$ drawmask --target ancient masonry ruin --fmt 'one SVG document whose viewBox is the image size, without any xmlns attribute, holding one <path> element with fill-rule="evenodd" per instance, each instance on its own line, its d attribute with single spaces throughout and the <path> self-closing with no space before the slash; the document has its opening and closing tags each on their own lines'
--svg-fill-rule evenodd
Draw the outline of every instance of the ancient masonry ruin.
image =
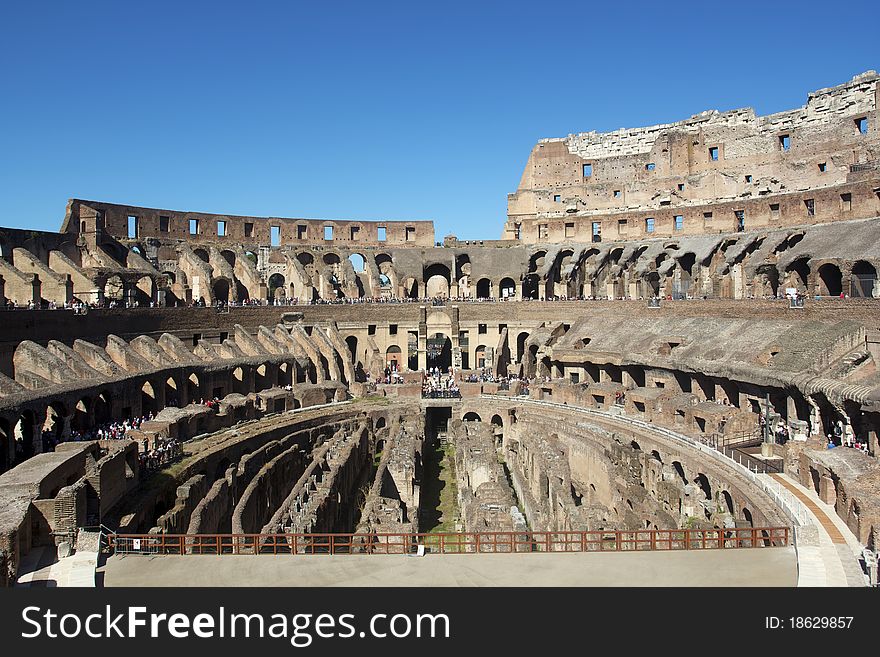
<svg viewBox="0 0 880 657">
<path fill-rule="evenodd" d="M 12 585 L 28 552 L 44 545 L 75 549 L 84 529 L 102 525 L 117 533 L 202 535 L 185 549 L 198 552 L 219 534 L 353 534 L 406 544 L 405 535 L 432 533 L 437 514 L 431 479 L 441 457 L 454 493 L 445 522 L 459 532 L 524 532 L 792 526 L 797 518 L 747 472 L 784 472 L 829 503 L 867 549 L 877 548 L 880 406 L 880 76 L 869 71 L 840 86 L 811 93 L 802 108 L 759 118 L 751 109 L 703 112 L 679 123 L 542 140 L 532 149 L 518 189 L 508 197 L 508 218 L 501 240 L 435 242 L 433 222 L 350 221 L 211 215 L 70 199 L 59 233 L 0 228 L 0 296 L 6 309 L 0 335 L 0 584 Z M 181 445 L 182 454 L 158 474 L 144 462 L 144 452 L 166 440 Z M 76 440 L 111 422 L 150 416 L 123 439 Z M 452 367 L 456 386 L 426 391 L 423 372 Z M 787 442 L 759 449 L 767 435 L 786 435 Z M 830 442 L 861 447 L 826 450 Z"/>
</svg>

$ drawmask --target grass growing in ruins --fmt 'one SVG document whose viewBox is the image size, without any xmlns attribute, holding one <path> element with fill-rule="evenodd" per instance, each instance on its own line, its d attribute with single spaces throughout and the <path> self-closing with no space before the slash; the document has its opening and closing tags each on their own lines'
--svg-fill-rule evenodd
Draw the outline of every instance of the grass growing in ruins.
<svg viewBox="0 0 880 657">
<path fill-rule="evenodd" d="M 457 488 L 455 483 L 454 462 L 454 454 L 452 446 L 441 447 L 438 442 L 431 451 L 430 458 L 426 459 L 424 482 L 422 493 L 422 509 L 420 528 L 422 532 L 434 533 L 455 532 L 458 512 L 457 505 Z"/>
</svg>

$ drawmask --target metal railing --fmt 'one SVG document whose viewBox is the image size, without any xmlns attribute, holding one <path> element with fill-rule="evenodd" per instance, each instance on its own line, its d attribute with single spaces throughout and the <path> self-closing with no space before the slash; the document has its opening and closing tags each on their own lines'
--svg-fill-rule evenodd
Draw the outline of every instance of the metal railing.
<svg viewBox="0 0 880 657">
<path fill-rule="evenodd" d="M 374 555 L 379 554 L 413 554 L 421 551 L 439 554 L 666 551 L 773 547 L 786 547 L 790 545 L 790 529 L 786 527 L 747 527 L 739 528 L 582 531 L 421 533 L 230 534 L 112 534 L 107 536 L 107 546 L 116 554 L 170 555 L 236 555 L 283 554 L 298 555 L 321 554 L 327 555 L 346 554 Z"/>
</svg>

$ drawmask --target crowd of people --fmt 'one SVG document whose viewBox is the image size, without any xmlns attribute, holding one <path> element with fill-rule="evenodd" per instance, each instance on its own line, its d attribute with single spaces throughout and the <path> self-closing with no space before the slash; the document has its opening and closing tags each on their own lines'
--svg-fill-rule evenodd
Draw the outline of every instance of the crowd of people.
<svg viewBox="0 0 880 657">
<path fill-rule="evenodd" d="M 461 397 L 460 390 L 455 380 L 454 370 L 450 367 L 445 373 L 438 367 L 432 367 L 423 373 L 422 386 L 422 397 L 434 399 L 439 398 L 457 398 Z"/>
<path fill-rule="evenodd" d="M 139 463 L 142 470 L 152 471 L 158 469 L 175 461 L 183 455 L 183 451 L 181 442 L 174 438 L 155 438 L 151 447 L 148 440 L 145 438 L 142 444 L 142 448 L 138 453 Z"/>
<path fill-rule="evenodd" d="M 169 307 L 184 308 L 202 308 L 210 306 L 220 310 L 236 307 L 292 306 L 309 305 L 409 304 L 429 304 L 435 306 L 443 306 L 449 303 L 490 303 L 514 301 L 542 301 L 546 302 L 647 300 L 655 305 L 661 301 L 695 300 L 710 301 L 706 295 L 673 294 L 648 297 L 621 298 L 602 295 L 555 295 L 540 299 L 536 296 L 524 296 L 520 298 L 515 296 L 489 297 L 463 296 L 405 297 L 387 295 L 370 297 L 341 297 L 329 299 L 315 298 L 307 300 L 296 297 L 276 297 L 269 299 L 216 300 L 209 305 L 203 297 L 186 302 L 178 299 L 169 300 L 163 305 L 155 301 L 107 299 L 101 302 L 86 303 L 76 300 L 62 304 L 44 300 L 39 303 L 30 300 L 24 305 L 8 298 L 0 307 L 7 310 L 26 309 L 54 310 L 59 309 L 72 310 L 78 314 L 86 314 L 90 309 L 141 308 Z M 796 305 L 802 306 L 806 297 L 802 292 L 792 297 L 781 292 L 775 295 L 749 295 L 743 298 L 750 300 L 790 300 Z M 849 294 L 841 293 L 839 299 L 849 299 Z M 815 296 L 816 300 L 828 297 Z"/>
</svg>

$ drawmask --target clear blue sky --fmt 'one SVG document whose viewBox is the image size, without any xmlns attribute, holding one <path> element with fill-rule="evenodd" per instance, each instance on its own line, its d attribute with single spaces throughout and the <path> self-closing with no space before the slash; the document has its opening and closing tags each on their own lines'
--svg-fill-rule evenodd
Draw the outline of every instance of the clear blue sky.
<svg viewBox="0 0 880 657">
<path fill-rule="evenodd" d="M 437 239 L 452 231 L 462 238 L 498 238 L 505 219 L 507 193 L 515 191 L 530 149 L 539 138 L 680 120 L 703 110 L 753 106 L 761 114 L 799 107 L 810 90 L 841 83 L 864 70 L 880 68 L 880 44 L 872 11 L 841 2 L 693 3 L 498 2 L 188 2 L 6 2 L 0 23 L 2 82 L 0 101 L 0 187 L 4 226 L 58 230 L 69 196 L 180 210 L 275 216 L 369 219 L 434 219 Z"/>
</svg>

